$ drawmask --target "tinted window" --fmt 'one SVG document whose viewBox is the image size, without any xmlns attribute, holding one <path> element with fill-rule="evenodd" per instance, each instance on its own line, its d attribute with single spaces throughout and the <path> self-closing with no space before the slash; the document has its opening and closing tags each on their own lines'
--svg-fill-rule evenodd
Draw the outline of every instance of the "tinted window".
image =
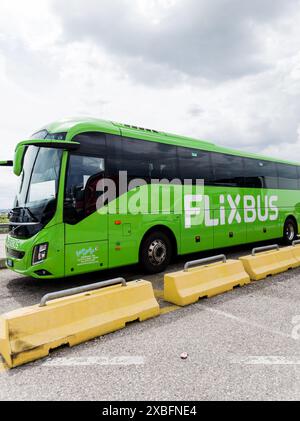
<svg viewBox="0 0 300 421">
<path fill-rule="evenodd" d="M 205 184 L 211 184 L 212 180 L 212 169 L 210 157 L 210 152 L 194 149 L 182 148 L 178 148 L 178 159 L 180 172 L 180 176 L 182 180 L 187 179 L 198 180 L 196 179 L 204 180 Z"/>
<path fill-rule="evenodd" d="M 105 162 L 103 158 L 70 154 L 65 191 L 65 205 L 64 216 L 65 222 L 72 223 L 78 222 L 90 214 L 96 211 L 96 203 L 99 195 L 103 193 L 97 191 L 97 183 L 104 174 L 104 168 Z M 94 180 L 94 183 L 88 183 L 88 189 L 86 189 L 88 180 Z"/>
<path fill-rule="evenodd" d="M 298 187 L 300 190 L 300 167 L 299 166 L 295 167 L 297 168 L 298 180 Z"/>
<path fill-rule="evenodd" d="M 297 167 L 292 165 L 280 164 L 278 163 L 277 165 L 279 189 L 298 189 L 298 176 Z"/>
<path fill-rule="evenodd" d="M 48 133 L 47 130 L 41 130 L 33 134 L 30 138 L 31 139 L 45 139 Z"/>
<path fill-rule="evenodd" d="M 258 161 L 254 159 L 250 159 L 246 158 L 244 160 L 244 183 L 245 187 L 262 188 L 263 188 L 263 181 L 262 177 L 259 176 L 258 170 L 259 168 Z"/>
<path fill-rule="evenodd" d="M 66 132 L 58 133 L 48 133 L 47 130 L 42 130 L 38 132 L 33 134 L 31 137 L 31 139 L 39 139 L 56 140 L 65 140 L 66 138 L 67 133 Z"/>
<path fill-rule="evenodd" d="M 97 132 L 86 132 L 75 136 L 72 140 L 80 143 L 81 144 L 79 152 L 83 154 L 91 155 L 95 156 L 104 157 L 106 154 L 106 138 L 105 134 Z"/>
<path fill-rule="evenodd" d="M 244 168 L 245 184 L 246 187 L 263 188 L 278 188 L 278 184 L 276 164 L 274 162 L 268 161 L 259 160 L 248 158 L 244 158 L 245 170 Z"/>
<path fill-rule="evenodd" d="M 66 138 L 67 133 L 63 132 L 61 133 L 54 133 L 52 134 L 48 133 L 46 137 L 45 138 L 45 139 L 54 140 L 65 140 Z"/>
<path fill-rule="evenodd" d="M 59 176 L 62 154 L 62 150 L 49 148 L 40 148 L 35 163 L 32 173 L 27 200 L 27 205 L 32 202 L 36 202 L 46 200 L 51 200 L 56 199 L 58 190 Z"/>
<path fill-rule="evenodd" d="M 230 186 L 237 187 L 243 186 L 243 181 L 244 169 L 243 158 L 236 156 L 216 153 L 212 153 L 212 162 L 214 174 L 214 184 L 219 185 L 226 185 Z"/>
<path fill-rule="evenodd" d="M 122 159 L 122 138 L 119 136 L 111 135 L 107 135 L 107 158 L 106 175 L 113 180 L 118 184 L 119 171 L 124 171 L 124 165 Z"/>
<path fill-rule="evenodd" d="M 129 180 L 133 178 L 142 178 L 147 180 L 151 179 L 161 179 L 165 178 L 170 180 L 178 176 L 176 156 L 176 147 L 164 144 L 128 138 L 120 138 L 116 136 L 108 136 L 108 173 L 110 177 L 114 178 L 118 176 L 119 171 L 127 171 Z"/>
</svg>

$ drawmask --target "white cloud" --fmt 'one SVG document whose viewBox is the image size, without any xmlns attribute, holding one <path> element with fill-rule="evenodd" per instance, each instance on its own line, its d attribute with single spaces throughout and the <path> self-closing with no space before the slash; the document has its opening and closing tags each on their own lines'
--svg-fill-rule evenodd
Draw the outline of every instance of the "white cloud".
<svg viewBox="0 0 300 421">
<path fill-rule="evenodd" d="M 127 57 L 136 63 L 131 68 L 131 74 L 138 80 L 144 80 L 145 64 L 154 69 L 153 78 L 160 80 L 159 70 L 164 67 L 197 78 L 219 81 L 231 79 L 263 71 L 267 66 L 261 46 L 260 28 L 265 26 L 269 27 L 285 18 L 288 14 L 297 10 L 298 0 L 283 2 L 279 0 L 252 0 L 251 3 L 238 0 L 216 0 L 211 2 L 195 0 L 176 1 L 168 4 L 160 1 L 152 2 L 133 0 L 102 0 L 100 7 L 98 0 L 86 0 L 83 8 L 81 0 L 73 0 L 71 4 L 55 0 L 55 7 L 61 15 L 64 23 L 64 32 L 67 39 L 76 40 L 83 39 L 92 41 L 106 48 L 107 52 L 116 56 L 121 60 Z M 111 28 L 111 22 L 118 22 L 115 26 Z M 157 16 L 153 22 L 154 10 Z"/>
</svg>

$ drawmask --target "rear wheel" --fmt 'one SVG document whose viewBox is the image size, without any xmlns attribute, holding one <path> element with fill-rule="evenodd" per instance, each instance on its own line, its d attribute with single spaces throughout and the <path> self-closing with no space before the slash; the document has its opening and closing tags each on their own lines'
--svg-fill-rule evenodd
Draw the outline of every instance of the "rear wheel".
<svg viewBox="0 0 300 421">
<path fill-rule="evenodd" d="M 290 245 L 288 244 L 292 244 L 293 241 L 297 239 L 298 230 L 297 229 L 297 225 L 295 221 L 293 219 L 289 218 L 288 218 L 285 223 L 284 228 L 283 239 L 285 244 Z"/>
<path fill-rule="evenodd" d="M 143 241 L 141 245 L 140 254 L 140 262 L 143 268 L 149 273 L 159 273 L 164 271 L 170 263 L 172 255 L 172 245 L 170 240 L 168 236 L 164 233 L 160 231 L 156 231 L 149 234 Z"/>
</svg>

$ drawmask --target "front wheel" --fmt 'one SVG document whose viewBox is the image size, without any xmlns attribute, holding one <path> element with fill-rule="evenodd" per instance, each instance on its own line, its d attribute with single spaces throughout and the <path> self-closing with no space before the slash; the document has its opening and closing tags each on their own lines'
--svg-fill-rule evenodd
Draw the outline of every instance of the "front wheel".
<svg viewBox="0 0 300 421">
<path fill-rule="evenodd" d="M 140 262 L 143 268 L 149 273 L 153 274 L 162 272 L 166 269 L 169 264 L 171 260 L 172 254 L 172 248 L 171 241 L 165 233 L 159 231 L 155 231 L 157 232 L 150 233 L 143 241 L 141 245 L 140 254 Z"/>
<path fill-rule="evenodd" d="M 283 237 L 284 243 L 288 245 L 292 244 L 293 241 L 297 239 L 298 230 L 297 229 L 297 225 L 293 219 L 289 218 L 288 218 L 285 223 L 284 228 Z"/>
</svg>

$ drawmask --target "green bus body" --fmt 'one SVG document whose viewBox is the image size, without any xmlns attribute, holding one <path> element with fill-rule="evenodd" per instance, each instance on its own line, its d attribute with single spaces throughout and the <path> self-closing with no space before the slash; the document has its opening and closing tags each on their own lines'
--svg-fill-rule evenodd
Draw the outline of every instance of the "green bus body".
<svg viewBox="0 0 300 421">
<path fill-rule="evenodd" d="M 249 153 L 244 153 L 217 146 L 211 143 L 101 120 L 88 119 L 84 121 L 69 120 L 51 124 L 41 132 L 46 133 L 45 148 L 57 148 L 56 162 L 60 165 L 56 189 L 56 205 L 50 220 L 39 229 L 33 236 L 18 235 L 18 221 L 11 218 L 12 227 L 6 241 L 8 267 L 17 273 L 43 279 L 64 277 L 133 264 L 139 262 L 142 242 L 151 232 L 161 231 L 169 238 L 175 252 L 180 255 L 283 237 L 284 226 L 287 220 L 294 220 L 296 237 L 300 210 L 300 167 L 295 163 L 273 159 Z M 185 210 L 181 215 L 173 211 L 174 203 L 171 203 L 171 212 L 153 211 L 148 208 L 137 214 L 121 213 L 120 209 L 136 191 L 132 190 L 121 195 L 106 206 L 112 211 L 105 213 L 93 212 L 72 222 L 66 220 L 66 200 L 67 178 L 72 154 L 93 157 L 92 148 L 88 153 L 72 152 L 72 143 L 91 133 L 91 139 L 104 136 L 106 149 L 109 141 L 112 148 L 119 142 L 135 140 L 135 144 L 162 151 L 162 162 L 166 156 L 172 174 L 181 176 L 183 164 L 191 171 L 195 167 L 197 172 L 197 160 L 203 152 L 208 159 L 203 161 L 203 167 L 209 162 L 208 170 L 211 179 L 206 180 L 202 191 L 200 223 L 189 226 L 190 217 Z M 16 150 L 15 165 L 15 174 L 21 174 L 27 147 L 32 144 L 34 148 L 39 148 L 39 142 L 33 138 L 44 140 L 40 132 L 28 142 L 22 142 Z M 224 159 L 232 160 L 232 167 L 238 174 L 237 165 L 243 165 L 243 170 L 234 179 L 218 179 L 216 173 L 222 170 Z M 160 189 L 161 200 L 172 189 L 171 197 L 184 201 L 180 187 L 164 185 Z M 268 167 L 272 168 L 263 176 L 247 175 L 249 164 Z M 33 264 L 33 255 L 39 251 L 36 246 L 47 244 L 47 250 L 41 262 Z M 196 186 L 192 186 L 189 201 L 191 213 L 197 213 Z M 150 196 L 149 183 L 139 188 L 140 205 Z M 117 167 L 117 157 L 114 162 L 111 156 L 104 156 L 104 172 L 111 171 L 109 165 Z M 15 213 L 21 215 L 25 222 L 30 220 L 31 211 L 19 211 Z M 39 151 L 32 148 L 31 153 L 35 153 L 36 164 Z M 199 179 L 202 172 L 199 167 Z"/>
</svg>

